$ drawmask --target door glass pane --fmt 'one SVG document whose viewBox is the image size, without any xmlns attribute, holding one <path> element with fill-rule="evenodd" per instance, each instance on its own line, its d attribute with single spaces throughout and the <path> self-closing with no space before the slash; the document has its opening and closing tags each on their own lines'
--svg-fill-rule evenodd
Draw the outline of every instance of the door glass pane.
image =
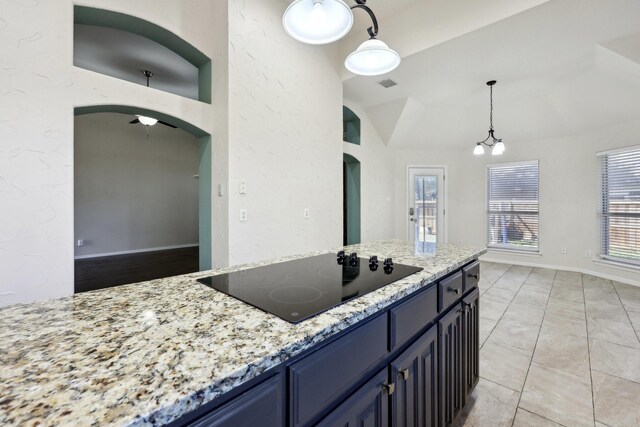
<svg viewBox="0 0 640 427">
<path fill-rule="evenodd" d="M 414 201 L 415 211 L 415 236 L 416 246 L 431 246 L 437 244 L 437 237 L 438 193 L 438 176 L 419 175 L 421 176 L 415 176 L 414 189 L 415 187 L 415 197 Z"/>
</svg>

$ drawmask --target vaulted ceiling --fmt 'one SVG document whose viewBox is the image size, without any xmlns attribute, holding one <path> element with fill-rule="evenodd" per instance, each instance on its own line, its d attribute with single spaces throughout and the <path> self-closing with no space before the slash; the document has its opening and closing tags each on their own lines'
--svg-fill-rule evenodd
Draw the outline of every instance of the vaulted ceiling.
<svg viewBox="0 0 640 427">
<path fill-rule="evenodd" d="M 472 2 L 461 0 L 418 0 L 404 2 L 394 11 L 389 5 L 380 21 L 380 37 L 403 56 L 402 66 L 387 75 L 376 77 L 344 76 L 344 97 L 365 108 L 384 141 L 400 148 L 455 147 L 472 147 L 474 142 L 485 138 L 489 119 L 489 94 L 485 82 L 492 79 L 499 80 L 494 89 L 495 116 L 494 121 L 498 136 L 509 142 L 529 141 L 586 132 L 640 117 L 640 3 L 636 0 L 555 0 L 545 1 L 481 0 Z M 341 46 L 346 53 L 367 36 L 355 28 Z M 387 77 L 399 84 L 387 90 L 377 83 Z M 374 9 L 385 0 L 369 0 L 368 4 Z"/>
</svg>

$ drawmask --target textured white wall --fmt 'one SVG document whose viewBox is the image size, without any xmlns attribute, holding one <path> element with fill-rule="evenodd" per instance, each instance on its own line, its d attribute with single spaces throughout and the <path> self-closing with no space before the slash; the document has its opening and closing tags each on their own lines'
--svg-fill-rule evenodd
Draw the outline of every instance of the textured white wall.
<svg viewBox="0 0 640 427">
<path fill-rule="evenodd" d="M 340 245 L 342 238 L 342 85 L 338 75 L 336 62 L 325 48 L 302 44 L 289 37 L 282 28 L 281 19 L 287 4 L 279 0 L 247 0 L 229 2 L 230 49 L 229 56 L 230 96 L 229 105 L 230 125 L 229 129 L 230 263 L 235 264 Z M 249 221 L 239 222 L 239 209 L 247 209 Z M 240 182 L 247 182 L 247 195 L 239 194 Z M 303 208 L 310 208 L 310 219 L 303 219 Z"/>
<path fill-rule="evenodd" d="M 594 262 L 595 255 L 599 252 L 600 243 L 598 214 L 600 169 L 596 152 L 623 147 L 637 145 L 640 131 L 640 120 L 590 133 L 524 143 L 507 143 L 507 150 L 503 156 L 493 157 L 488 154 L 479 158 L 472 155 L 473 143 L 463 150 L 422 150 L 400 151 L 396 152 L 396 197 L 401 197 L 406 190 L 406 164 L 448 164 L 448 219 L 449 242 L 482 246 L 486 245 L 486 164 L 532 160 L 540 160 L 540 256 L 489 252 L 487 257 L 501 261 L 540 265 L 590 272 L 640 285 L 638 270 L 613 267 Z M 403 206 L 396 211 L 396 237 L 405 238 L 406 220 Z M 561 255 L 561 247 L 567 247 L 567 255 Z M 587 250 L 591 250 L 592 258 L 584 257 Z"/>
<path fill-rule="evenodd" d="M 73 2 L 69 0 L 43 2 L 2 2 L 0 21 L 2 64 L 0 68 L 0 225 L 0 305 L 67 295 L 73 293 L 73 107 L 100 104 L 125 104 L 153 109 L 183 119 L 211 133 L 214 127 L 216 100 L 212 106 L 72 67 L 73 21 Z M 226 34 L 226 15 L 221 19 L 216 15 L 226 2 L 203 0 L 142 0 L 134 2 L 123 0 L 84 0 L 78 4 L 107 8 L 141 17 L 175 32 L 221 64 L 226 64 L 224 49 L 219 46 L 219 34 Z M 220 259 L 225 257 L 226 248 L 215 245 L 226 239 L 226 223 L 217 230 L 224 230 L 222 237 L 214 236 L 214 251 L 221 250 Z M 218 221 L 224 221 L 226 199 L 215 200 L 214 207 L 215 212 L 223 212 Z M 217 149 L 224 160 L 227 141 L 219 139 L 214 147 L 214 164 Z M 214 187 L 226 179 L 224 168 L 219 168 L 221 175 L 214 174 Z M 221 25 L 210 25 L 218 19 Z"/>
<path fill-rule="evenodd" d="M 191 244 L 198 244 L 198 180 L 193 177 L 198 174 L 198 141 L 196 137 L 180 129 L 173 129 L 159 124 L 149 129 L 149 138 L 147 142 L 147 129 L 141 125 L 130 125 L 131 115 L 109 113 L 102 113 L 77 116 L 75 121 L 74 156 L 74 170 L 75 240 L 84 239 L 85 245 L 75 248 L 75 256 L 83 256 Z"/>
<path fill-rule="evenodd" d="M 394 234 L 394 174 L 395 170 L 394 151 L 385 145 L 375 129 L 365 111 L 349 100 L 344 100 L 344 105 L 351 109 L 361 119 L 361 144 L 359 145 L 343 142 L 343 151 L 358 159 L 361 163 L 361 241 L 365 242 L 393 238 Z"/>
</svg>

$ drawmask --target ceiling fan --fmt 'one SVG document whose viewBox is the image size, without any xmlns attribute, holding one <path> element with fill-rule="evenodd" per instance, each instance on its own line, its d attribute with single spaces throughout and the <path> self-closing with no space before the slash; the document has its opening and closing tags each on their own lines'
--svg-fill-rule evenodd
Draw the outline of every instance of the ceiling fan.
<svg viewBox="0 0 640 427">
<path fill-rule="evenodd" d="M 137 117 L 128 124 L 136 124 L 140 123 L 146 126 L 153 126 L 158 123 L 175 129 L 177 127 L 173 125 L 157 119 L 151 117 L 140 115 L 135 115 Z M 143 74 L 146 78 L 146 84 L 148 88 L 149 86 L 150 78 L 153 77 L 153 73 L 148 70 L 141 70 Z"/>
</svg>

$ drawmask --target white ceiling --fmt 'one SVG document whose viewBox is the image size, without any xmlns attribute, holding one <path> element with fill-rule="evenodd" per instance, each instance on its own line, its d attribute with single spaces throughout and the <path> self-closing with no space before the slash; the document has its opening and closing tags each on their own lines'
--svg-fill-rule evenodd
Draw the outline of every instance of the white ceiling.
<svg viewBox="0 0 640 427">
<path fill-rule="evenodd" d="M 193 99 L 198 99 L 198 69 L 186 60 L 169 49 L 147 38 L 131 33 L 114 29 L 85 25 L 74 25 L 74 65 L 97 72 L 139 84 L 146 85 L 146 79 L 140 70 L 151 70 L 154 74 L 150 81 L 150 87 Z"/>
<path fill-rule="evenodd" d="M 523 4 L 522 11 L 453 37 L 412 54 L 405 54 L 401 66 L 388 75 L 377 77 L 351 77 L 344 81 L 344 94 L 346 98 L 364 107 L 383 138 L 389 144 L 401 147 L 419 147 L 442 146 L 465 147 L 485 138 L 488 127 L 489 94 L 485 82 L 491 79 L 499 80 L 494 92 L 496 134 L 507 142 L 529 141 L 584 132 L 637 118 L 640 112 L 640 0 L 552 0 L 552 1 Z M 385 90 L 376 83 L 384 78 L 393 78 L 399 85 Z M 402 53 L 410 42 L 413 50 L 419 41 L 413 40 L 402 45 L 391 46 Z M 401 43 L 402 37 L 395 37 L 396 43 Z M 503 0 L 490 0 L 499 3 Z"/>
</svg>

